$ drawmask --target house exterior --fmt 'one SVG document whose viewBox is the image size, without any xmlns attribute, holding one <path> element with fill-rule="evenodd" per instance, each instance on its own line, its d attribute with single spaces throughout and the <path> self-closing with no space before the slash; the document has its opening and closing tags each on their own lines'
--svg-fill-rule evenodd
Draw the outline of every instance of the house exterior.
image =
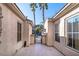
<svg viewBox="0 0 79 59">
<path fill-rule="evenodd" d="M 27 29 L 26 33 L 27 32 L 26 36 L 28 34 L 28 36 L 26 38 L 28 37 L 29 39 L 27 40 L 27 46 L 30 46 L 31 44 L 34 44 L 34 35 L 32 33 L 33 22 L 31 20 L 27 19 L 27 23 L 26 23 L 27 25 L 25 30 Z M 27 28 L 27 27 L 29 27 Z"/>
<path fill-rule="evenodd" d="M 54 26 L 50 25 L 53 23 L 50 21 L 49 20 L 51 19 L 47 19 L 44 24 L 44 30 L 45 30 L 42 35 L 42 44 L 44 44 L 48 46 L 52 46 L 53 42 L 52 44 L 53 41 L 52 40 L 53 37 L 50 35 L 54 33 L 52 33 L 52 27 Z"/>
<path fill-rule="evenodd" d="M 52 21 L 51 23 L 51 18 L 50 18 L 47 20 L 46 21 L 44 25 L 44 29 L 46 29 L 45 35 L 43 35 L 47 38 L 45 39 L 43 39 L 43 40 L 47 46 L 53 46 L 53 42 L 55 42 L 51 39 L 54 39 L 53 35 L 55 34 L 51 33 L 55 31 L 53 31 L 54 29 L 54 27 Z"/>
<path fill-rule="evenodd" d="M 27 42 L 30 42 L 29 36 L 30 38 L 29 32 L 30 31 L 30 35 L 32 31 L 30 30 L 29 30 L 29 25 L 28 27 L 29 24 L 27 19 L 20 10 L 17 6 L 17 5 L 13 3 L 3 4 L 1 2 L 0 7 L 0 55 L 14 55 L 18 50 L 24 46 L 28 46 L 31 45 Z M 30 27 L 31 29 L 33 28 L 31 27 Z"/>
<path fill-rule="evenodd" d="M 47 36 L 48 40 L 47 38 L 46 43 L 48 46 L 52 46 L 56 48 L 58 50 L 65 55 L 66 55 L 70 56 L 68 55 L 73 56 L 71 55 L 75 56 L 79 56 L 79 3 L 69 3 L 65 5 L 63 9 L 60 10 L 62 11 L 60 11 L 52 18 L 48 21 L 47 29 L 45 29 L 49 31 L 47 32 Z"/>
<path fill-rule="evenodd" d="M 32 30 L 33 22 L 31 20 L 27 19 L 26 20 L 24 23 L 24 31 L 23 29 L 24 35 L 24 39 L 25 43 L 24 41 L 24 46 L 30 46 L 31 42 L 33 39 L 32 34 Z"/>
</svg>

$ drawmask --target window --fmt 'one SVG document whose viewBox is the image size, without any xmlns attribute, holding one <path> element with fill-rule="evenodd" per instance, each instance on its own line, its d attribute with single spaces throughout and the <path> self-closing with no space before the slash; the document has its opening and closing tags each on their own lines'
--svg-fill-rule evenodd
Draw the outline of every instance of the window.
<svg viewBox="0 0 79 59">
<path fill-rule="evenodd" d="M 0 35 L 1 37 L 2 29 L 2 8 L 0 6 Z"/>
<path fill-rule="evenodd" d="M 20 41 L 21 39 L 21 24 L 19 23 L 17 23 L 17 41 Z"/>
<path fill-rule="evenodd" d="M 55 40 L 58 42 L 60 42 L 59 31 L 59 24 L 55 24 Z"/>
<path fill-rule="evenodd" d="M 68 46 L 73 48 L 79 50 L 79 15 L 75 15 L 75 16 L 67 18 L 66 20 L 67 26 L 67 37 L 68 41 L 67 44 Z"/>
</svg>

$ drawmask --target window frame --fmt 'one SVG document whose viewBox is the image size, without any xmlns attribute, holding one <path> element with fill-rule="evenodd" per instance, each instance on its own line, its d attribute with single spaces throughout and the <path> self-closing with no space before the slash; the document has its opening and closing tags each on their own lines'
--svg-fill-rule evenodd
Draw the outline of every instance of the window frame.
<svg viewBox="0 0 79 59">
<path fill-rule="evenodd" d="M 65 37 L 67 37 L 67 21 L 69 18 L 73 18 L 77 16 L 79 16 L 79 12 L 78 12 L 76 13 L 75 13 L 69 16 L 64 19 L 65 21 L 64 22 L 65 26 L 64 24 L 64 29 L 65 35 L 64 33 Z M 66 38 L 65 41 L 66 45 L 65 46 L 70 49 L 72 49 L 74 51 L 79 53 L 79 49 L 78 51 L 76 48 L 68 46 L 67 43 L 68 43 L 68 39 Z M 74 32 L 73 30 L 73 22 L 72 24 L 72 37 L 73 39 L 73 34 L 75 33 L 79 34 L 79 32 Z M 72 45 L 73 45 L 73 44 L 72 43 Z"/>
<path fill-rule="evenodd" d="M 22 24 L 19 22 L 17 22 L 17 42 L 21 41 L 22 39 Z"/>
<path fill-rule="evenodd" d="M 59 36 L 59 22 L 58 22 L 55 24 L 55 41 L 60 43 L 60 36 Z M 56 34 L 58 34 L 58 36 L 56 37 Z M 56 31 L 56 27 L 58 31 Z M 58 38 L 58 39 L 57 39 Z"/>
</svg>

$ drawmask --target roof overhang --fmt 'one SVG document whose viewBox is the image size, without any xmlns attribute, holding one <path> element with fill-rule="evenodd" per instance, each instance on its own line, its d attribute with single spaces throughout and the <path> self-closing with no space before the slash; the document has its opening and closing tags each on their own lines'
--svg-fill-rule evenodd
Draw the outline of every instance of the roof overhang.
<svg viewBox="0 0 79 59">
<path fill-rule="evenodd" d="M 27 22 L 32 25 L 33 25 L 33 22 L 31 20 L 27 19 Z"/>
<path fill-rule="evenodd" d="M 4 5 L 8 7 L 20 18 L 24 21 L 26 20 L 26 17 L 24 15 L 15 3 L 4 3 Z"/>
<path fill-rule="evenodd" d="M 58 12 L 52 19 L 53 22 L 59 19 L 69 13 L 75 9 L 79 7 L 79 3 L 68 3 L 65 7 L 61 9 L 62 10 Z"/>
</svg>

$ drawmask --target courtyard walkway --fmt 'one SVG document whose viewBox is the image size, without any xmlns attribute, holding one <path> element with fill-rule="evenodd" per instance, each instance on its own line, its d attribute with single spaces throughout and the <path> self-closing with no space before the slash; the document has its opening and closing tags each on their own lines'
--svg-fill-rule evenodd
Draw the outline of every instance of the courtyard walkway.
<svg viewBox="0 0 79 59">
<path fill-rule="evenodd" d="M 63 56 L 63 54 L 62 54 L 54 48 L 53 47 L 49 47 L 41 44 L 37 44 L 33 45 L 29 46 L 31 47 L 27 47 L 23 48 L 16 53 L 16 56 Z"/>
</svg>

